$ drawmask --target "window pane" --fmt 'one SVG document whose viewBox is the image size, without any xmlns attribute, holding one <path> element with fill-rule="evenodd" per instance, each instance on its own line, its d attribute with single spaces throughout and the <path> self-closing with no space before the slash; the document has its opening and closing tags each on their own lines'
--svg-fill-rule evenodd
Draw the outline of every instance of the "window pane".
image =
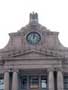
<svg viewBox="0 0 68 90">
<path fill-rule="evenodd" d="M 64 76 L 64 90 L 68 90 L 68 76 Z"/>
<path fill-rule="evenodd" d="M 38 88 L 39 86 L 39 80 L 38 76 L 30 76 L 30 88 Z"/>
<path fill-rule="evenodd" d="M 46 80 L 42 80 L 42 88 L 46 88 Z"/>
<path fill-rule="evenodd" d="M 24 75 L 21 79 L 21 88 L 23 89 L 27 88 L 27 77 L 25 76 Z"/>
<path fill-rule="evenodd" d="M 41 79 L 41 88 L 47 88 L 47 80 L 45 76 L 42 76 Z"/>
<path fill-rule="evenodd" d="M 0 79 L 0 90 L 4 90 L 4 80 L 2 79 Z"/>
</svg>

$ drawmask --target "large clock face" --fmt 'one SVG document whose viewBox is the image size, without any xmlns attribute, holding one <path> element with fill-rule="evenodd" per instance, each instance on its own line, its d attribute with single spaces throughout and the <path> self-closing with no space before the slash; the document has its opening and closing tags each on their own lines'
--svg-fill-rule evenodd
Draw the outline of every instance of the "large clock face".
<svg viewBox="0 0 68 90">
<path fill-rule="evenodd" d="M 29 43 L 34 45 L 35 44 L 39 43 L 39 42 L 41 39 L 41 37 L 39 33 L 35 32 L 30 32 L 26 37 L 26 39 Z"/>
</svg>

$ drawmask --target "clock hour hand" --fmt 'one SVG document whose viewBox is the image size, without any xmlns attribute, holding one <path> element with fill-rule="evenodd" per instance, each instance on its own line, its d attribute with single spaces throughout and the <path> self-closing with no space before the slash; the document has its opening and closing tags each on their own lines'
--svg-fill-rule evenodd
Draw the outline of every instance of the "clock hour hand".
<svg viewBox="0 0 68 90">
<path fill-rule="evenodd" d="M 33 40 L 35 38 L 35 34 L 33 34 Z"/>
</svg>

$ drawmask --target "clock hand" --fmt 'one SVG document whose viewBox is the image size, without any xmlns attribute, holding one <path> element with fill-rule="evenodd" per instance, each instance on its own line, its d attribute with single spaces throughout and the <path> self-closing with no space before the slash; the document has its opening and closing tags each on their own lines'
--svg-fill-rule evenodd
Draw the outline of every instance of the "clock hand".
<svg viewBox="0 0 68 90">
<path fill-rule="evenodd" d="M 35 38 L 35 34 L 33 34 L 33 40 Z"/>
</svg>

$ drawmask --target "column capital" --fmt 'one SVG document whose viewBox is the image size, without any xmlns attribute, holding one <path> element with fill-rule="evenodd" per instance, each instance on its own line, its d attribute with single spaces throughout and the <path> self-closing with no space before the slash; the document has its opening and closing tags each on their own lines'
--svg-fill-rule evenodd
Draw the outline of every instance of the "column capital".
<svg viewBox="0 0 68 90">
<path fill-rule="evenodd" d="M 47 70 L 48 72 L 53 71 L 54 71 L 54 68 L 50 67 L 52 68 L 48 68 Z"/>
<path fill-rule="evenodd" d="M 4 73 L 7 72 L 13 72 L 13 69 L 4 69 Z"/>
<path fill-rule="evenodd" d="M 4 71 L 5 74 L 5 72 L 9 72 L 8 68 L 7 70 L 6 68 Z"/>
<path fill-rule="evenodd" d="M 63 72 L 63 68 L 56 68 L 57 72 L 59 71 Z"/>
<path fill-rule="evenodd" d="M 13 69 L 13 72 L 19 72 L 19 70 L 17 69 Z"/>
</svg>

